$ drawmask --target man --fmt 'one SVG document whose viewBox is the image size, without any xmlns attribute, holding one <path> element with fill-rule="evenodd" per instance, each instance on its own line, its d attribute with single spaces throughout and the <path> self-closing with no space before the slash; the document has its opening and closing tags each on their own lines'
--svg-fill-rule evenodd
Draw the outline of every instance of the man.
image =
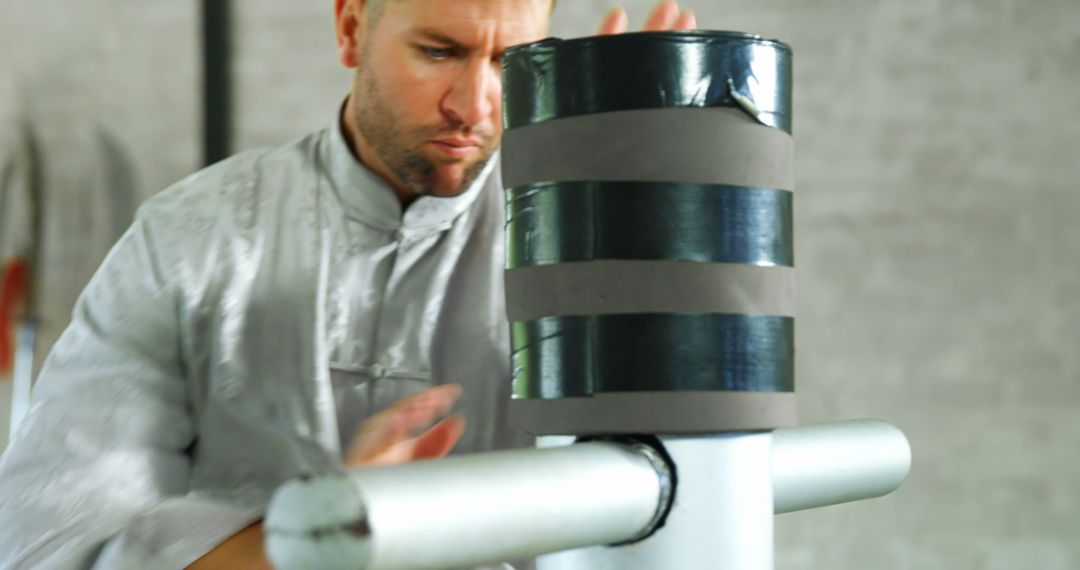
<svg viewBox="0 0 1080 570">
<path fill-rule="evenodd" d="M 260 515 L 276 486 L 299 474 L 444 456 L 457 442 L 461 452 L 497 449 L 526 443 L 506 428 L 504 413 L 509 384 L 507 327 L 502 302 L 502 210 L 496 151 L 501 133 L 500 56 L 507 47 L 545 37 L 552 0 L 336 0 L 334 5 L 339 59 L 357 72 L 350 95 L 330 128 L 280 148 L 245 153 L 195 174 L 147 202 L 87 287 L 66 330 L 43 368 L 32 410 L 0 464 L 0 567 L 265 568 Z M 669 1 L 654 8 L 646 29 L 693 28 L 693 15 Z M 600 25 L 604 34 L 625 31 L 626 14 L 616 9 Z M 463 413 L 430 425 L 456 404 Z"/>
</svg>

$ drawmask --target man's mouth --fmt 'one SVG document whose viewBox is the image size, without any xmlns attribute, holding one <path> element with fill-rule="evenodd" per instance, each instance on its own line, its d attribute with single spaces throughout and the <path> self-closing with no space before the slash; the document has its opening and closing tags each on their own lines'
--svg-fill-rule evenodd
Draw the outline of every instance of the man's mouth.
<svg viewBox="0 0 1080 570">
<path fill-rule="evenodd" d="M 441 153 L 449 157 L 461 159 L 466 158 L 483 148 L 482 141 L 473 138 L 457 137 L 446 137 L 432 140 L 428 142 Z"/>
</svg>

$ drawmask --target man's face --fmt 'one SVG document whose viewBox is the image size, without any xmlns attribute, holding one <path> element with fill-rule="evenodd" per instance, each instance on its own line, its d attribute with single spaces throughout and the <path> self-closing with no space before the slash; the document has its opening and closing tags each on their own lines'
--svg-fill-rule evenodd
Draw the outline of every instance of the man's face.
<svg viewBox="0 0 1080 570">
<path fill-rule="evenodd" d="M 546 35 L 551 0 L 386 0 L 378 17 L 368 7 L 367 21 L 358 28 L 356 67 L 351 118 L 362 140 L 357 142 L 361 156 L 375 170 L 391 175 L 391 181 L 418 195 L 452 196 L 461 192 L 475 179 L 498 145 L 501 134 L 501 57 L 507 46 L 539 40 Z"/>
</svg>

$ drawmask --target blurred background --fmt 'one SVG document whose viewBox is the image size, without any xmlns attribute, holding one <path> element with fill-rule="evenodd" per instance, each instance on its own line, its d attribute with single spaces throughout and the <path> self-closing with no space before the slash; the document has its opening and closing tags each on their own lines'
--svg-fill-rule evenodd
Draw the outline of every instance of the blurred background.
<svg viewBox="0 0 1080 570">
<path fill-rule="evenodd" d="M 883 499 L 779 516 L 777 523 L 777 569 L 1080 569 L 1080 142 L 1080 4 L 1073 0 L 817 0 L 688 0 L 703 28 L 743 30 L 787 41 L 795 50 L 796 249 L 800 296 L 797 341 L 799 407 L 803 423 L 870 416 L 885 419 L 907 432 L 915 452 L 912 473 L 900 491 Z M 74 300 L 142 200 L 204 165 L 209 144 L 231 152 L 287 141 L 330 124 L 352 78 L 335 61 L 330 1 L 209 0 L 224 42 L 204 55 L 204 8 L 195 2 L 85 0 L 78 2 L 3 2 L 0 9 L 0 260 L 37 250 L 33 288 L 40 325 L 36 348 L 37 366 L 67 322 Z M 611 2 L 598 0 L 560 0 L 551 33 L 566 37 L 590 34 Z M 227 87 L 231 119 L 204 129 L 204 71 Z M 6 440 L 11 381 L 0 380 L 0 449 Z M 31 247 L 33 208 L 26 198 L 35 188 L 40 201 L 39 247 Z M 628 0 L 632 27 L 640 24 L 652 0 Z"/>
</svg>

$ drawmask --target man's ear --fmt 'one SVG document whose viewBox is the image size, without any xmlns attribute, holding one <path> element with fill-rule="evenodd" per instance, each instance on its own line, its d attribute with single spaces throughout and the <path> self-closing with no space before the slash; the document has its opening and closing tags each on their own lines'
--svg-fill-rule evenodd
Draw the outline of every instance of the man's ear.
<svg viewBox="0 0 1080 570">
<path fill-rule="evenodd" d="M 334 0 L 334 9 L 336 40 L 340 62 L 347 68 L 356 68 L 359 64 L 364 34 L 366 30 L 366 19 L 365 0 Z"/>
</svg>

